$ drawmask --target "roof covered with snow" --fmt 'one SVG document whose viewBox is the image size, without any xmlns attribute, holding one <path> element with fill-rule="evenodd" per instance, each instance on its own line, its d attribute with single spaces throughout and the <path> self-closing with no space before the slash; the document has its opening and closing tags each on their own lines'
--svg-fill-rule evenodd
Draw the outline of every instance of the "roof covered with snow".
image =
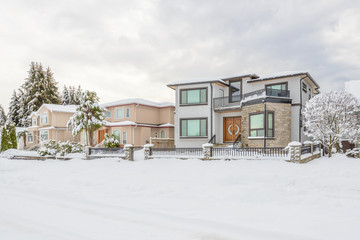
<svg viewBox="0 0 360 240">
<path fill-rule="evenodd" d="M 34 114 L 39 114 L 40 110 L 45 107 L 47 109 L 51 112 L 58 112 L 71 113 L 75 113 L 78 106 L 76 105 L 67 105 L 49 104 L 43 104 L 36 112 L 32 112 L 30 116 Z"/>
<path fill-rule="evenodd" d="M 229 86 L 228 85 L 224 80 L 219 79 L 213 80 L 206 79 L 202 79 L 200 80 L 187 80 L 175 82 L 171 83 L 167 85 L 168 87 L 172 88 L 176 86 L 183 85 L 201 84 L 208 83 L 217 83 L 221 84 L 225 86 Z"/>
<path fill-rule="evenodd" d="M 160 107 L 158 108 L 165 107 L 173 107 L 175 106 L 174 103 L 168 102 L 155 102 L 139 98 L 134 98 L 132 99 L 124 99 L 112 102 L 101 104 L 100 106 L 104 108 L 116 106 L 132 104 L 137 104 L 155 107 Z"/>
</svg>

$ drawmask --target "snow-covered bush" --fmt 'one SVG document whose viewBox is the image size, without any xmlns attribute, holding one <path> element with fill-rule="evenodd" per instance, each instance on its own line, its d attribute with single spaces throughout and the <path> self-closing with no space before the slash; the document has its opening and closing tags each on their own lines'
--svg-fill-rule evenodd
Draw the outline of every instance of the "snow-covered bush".
<svg viewBox="0 0 360 240">
<path fill-rule="evenodd" d="M 84 147 L 82 144 L 74 142 L 69 141 L 63 142 L 57 142 L 53 140 L 49 140 L 44 143 L 42 147 L 38 150 L 39 155 L 44 156 L 48 155 L 53 156 L 55 156 L 59 154 L 61 156 L 65 156 L 66 154 L 73 153 L 80 153 L 84 151 L 83 149 Z"/>
<path fill-rule="evenodd" d="M 105 139 L 104 137 L 103 143 L 106 148 L 111 148 L 120 147 L 120 143 L 118 139 L 115 138 L 117 137 L 113 134 L 105 134 Z"/>
<path fill-rule="evenodd" d="M 356 158 L 360 158 L 360 148 L 355 148 L 351 150 L 347 150 L 345 154 L 346 154 L 347 157 Z"/>
<path fill-rule="evenodd" d="M 344 91 L 329 91 L 331 92 L 320 93 L 307 102 L 304 111 L 305 125 L 306 129 L 305 134 L 314 139 L 321 141 L 324 146 L 329 150 L 329 157 L 331 157 L 334 147 L 339 147 L 342 139 L 356 140 L 360 135 L 359 117 L 358 113 L 360 108 L 359 100 L 351 94 Z"/>
<path fill-rule="evenodd" d="M 2 127 L 1 134 L 1 145 L 0 152 L 4 151 L 8 149 L 17 149 L 17 141 L 15 125 L 10 121 L 6 121 L 5 125 Z"/>
</svg>

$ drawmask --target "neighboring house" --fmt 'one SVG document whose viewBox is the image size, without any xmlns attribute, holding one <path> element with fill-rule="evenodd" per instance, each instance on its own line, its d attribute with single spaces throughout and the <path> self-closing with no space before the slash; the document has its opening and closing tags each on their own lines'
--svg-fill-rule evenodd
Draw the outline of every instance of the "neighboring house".
<svg viewBox="0 0 360 240">
<path fill-rule="evenodd" d="M 303 132 L 301 111 L 305 104 L 314 94 L 318 94 L 319 86 L 307 72 L 288 72 L 263 76 L 253 74 L 216 80 L 181 82 L 167 85 L 176 91 L 175 136 L 175 147 L 198 147 L 211 140 L 218 144 L 230 144 L 237 140 L 245 147 L 285 147 L 291 141 L 303 142 L 308 139 Z"/>
<path fill-rule="evenodd" d="M 126 99 L 99 105 L 106 110 L 106 124 L 94 134 L 96 144 L 101 143 L 104 139 L 106 133 L 114 134 L 121 144 L 121 145 L 132 144 L 135 146 L 141 146 L 150 143 L 154 144 L 157 147 L 174 147 L 174 113 L 175 107 L 173 103 L 164 102 L 160 103 L 150 101 L 142 99 Z M 81 142 L 86 142 L 86 136 L 83 132 L 81 135 Z"/>
<path fill-rule="evenodd" d="M 76 111 L 77 105 L 65 105 L 47 104 L 43 104 L 38 111 L 31 113 L 30 117 L 31 121 L 31 126 L 27 128 L 26 150 L 27 149 L 31 148 L 46 140 L 67 141 L 67 140 L 80 142 L 80 137 L 78 136 L 74 138 L 71 132 L 67 127 L 67 123 Z"/>
</svg>

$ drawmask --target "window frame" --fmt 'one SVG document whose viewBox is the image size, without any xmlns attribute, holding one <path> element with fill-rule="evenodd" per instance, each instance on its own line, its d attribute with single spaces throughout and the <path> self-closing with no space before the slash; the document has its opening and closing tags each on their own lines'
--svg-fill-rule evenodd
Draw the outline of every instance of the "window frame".
<svg viewBox="0 0 360 240">
<path fill-rule="evenodd" d="M 306 93 L 307 93 L 307 89 L 308 87 L 306 83 L 304 82 L 302 82 L 302 91 Z"/>
<path fill-rule="evenodd" d="M 105 118 L 111 118 L 111 111 L 107 110 L 104 111 Z M 108 114 L 108 115 L 107 116 L 107 114 Z"/>
<path fill-rule="evenodd" d="M 288 82 L 278 82 L 280 83 L 276 83 L 266 84 L 265 87 L 265 92 L 267 95 L 268 88 L 274 86 L 279 85 L 283 85 L 287 86 L 285 88 L 285 90 L 280 89 L 280 91 L 286 91 L 290 90 L 288 88 Z M 277 96 L 272 96 L 275 97 Z"/>
<path fill-rule="evenodd" d="M 33 118 L 32 119 L 32 125 L 35 126 L 37 125 L 37 118 L 35 117 Z"/>
<path fill-rule="evenodd" d="M 127 144 L 127 133 L 128 132 L 124 131 L 122 133 L 122 143 L 123 145 Z"/>
<path fill-rule="evenodd" d="M 116 111 L 116 119 L 124 119 L 125 117 L 125 113 L 124 115 L 125 111 L 124 113 L 124 108 L 117 108 Z M 121 109 L 122 111 L 122 117 L 120 117 L 119 118 L 118 113 Z"/>
<path fill-rule="evenodd" d="M 119 142 L 120 144 L 121 142 L 121 130 L 117 129 L 116 129 L 112 131 L 112 133 L 115 137 Z M 116 137 L 117 137 L 115 133 L 115 132 L 119 132 L 118 139 Z"/>
<path fill-rule="evenodd" d="M 180 89 L 179 106 L 189 106 L 204 105 L 208 105 L 208 87 L 201 87 L 197 88 L 192 88 Z M 186 91 L 199 90 L 204 90 L 204 88 L 206 93 L 205 96 L 205 102 L 193 103 L 183 103 L 183 92 Z M 200 97 L 201 99 L 201 96 Z"/>
<path fill-rule="evenodd" d="M 208 138 L 208 118 L 206 117 L 202 117 L 198 118 L 183 118 L 179 119 L 180 128 L 178 129 L 180 130 L 179 134 L 180 138 L 187 138 L 185 139 L 192 138 Z M 206 135 L 204 136 L 182 136 L 182 121 L 185 120 L 206 120 L 205 125 Z M 201 129 L 199 129 L 200 131 L 201 133 Z"/>
<path fill-rule="evenodd" d="M 265 138 L 270 139 L 275 138 L 275 112 L 273 111 L 266 111 L 266 117 L 264 120 L 264 124 L 263 128 L 251 128 L 251 116 L 258 115 L 262 114 L 265 118 L 265 112 L 263 111 L 261 112 L 259 112 L 249 113 L 249 131 L 248 138 L 251 139 L 263 139 Z M 251 136 L 251 131 L 255 131 L 253 130 L 262 130 L 264 131 L 264 135 L 262 136 Z M 272 129 L 269 129 L 269 114 L 272 114 Z M 273 134 L 270 138 L 268 135 L 268 131 L 271 130 L 272 130 Z"/>
<path fill-rule="evenodd" d="M 40 130 L 39 133 L 40 137 L 40 141 L 43 142 L 49 140 L 49 131 L 47 130 Z M 44 134 L 42 133 L 46 133 L 47 137 L 47 139 L 43 139 L 42 135 Z"/>
<path fill-rule="evenodd" d="M 241 101 L 242 95 L 243 86 L 242 79 L 241 80 L 237 80 L 229 81 L 229 88 L 228 86 L 229 92 L 228 91 L 229 96 L 229 103 Z M 233 100 L 233 97 L 231 89 L 231 83 L 233 83 L 234 82 L 240 82 L 240 99 L 238 100 Z"/>
<path fill-rule="evenodd" d="M 160 138 L 163 138 L 161 139 L 166 138 L 166 131 L 165 130 L 161 130 L 160 133 Z"/>
<path fill-rule="evenodd" d="M 46 113 L 42 113 L 40 116 L 40 123 L 43 124 L 48 124 L 49 122 L 49 118 L 48 120 L 49 116 L 48 112 L 44 112 Z M 46 122 L 43 122 L 43 116 L 46 115 Z"/>
<path fill-rule="evenodd" d="M 27 141 L 30 142 L 34 142 L 34 134 L 32 132 L 28 132 Z M 30 139 L 31 136 L 31 141 Z"/>
<path fill-rule="evenodd" d="M 124 112 L 125 118 L 130 118 L 130 108 L 125 108 L 125 114 Z"/>
</svg>

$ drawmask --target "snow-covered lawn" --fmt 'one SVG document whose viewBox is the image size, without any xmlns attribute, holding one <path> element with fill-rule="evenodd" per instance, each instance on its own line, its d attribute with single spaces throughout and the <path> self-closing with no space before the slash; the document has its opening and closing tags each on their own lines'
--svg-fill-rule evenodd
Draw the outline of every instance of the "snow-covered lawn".
<svg viewBox="0 0 360 240">
<path fill-rule="evenodd" d="M 38 161 L 31 161 L 0 159 L 0 240 L 54 240 L 58 239 L 71 240 L 106 240 L 110 239 L 173 240 L 196 239 L 201 240 L 250 239 L 300 239 L 337 239 L 360 239 L 360 160 L 350 159 L 337 154 L 333 159 L 322 158 L 303 165 L 271 160 L 210 161 L 163 159 L 129 162 L 110 159 L 60 161 L 56 160 Z"/>
</svg>

